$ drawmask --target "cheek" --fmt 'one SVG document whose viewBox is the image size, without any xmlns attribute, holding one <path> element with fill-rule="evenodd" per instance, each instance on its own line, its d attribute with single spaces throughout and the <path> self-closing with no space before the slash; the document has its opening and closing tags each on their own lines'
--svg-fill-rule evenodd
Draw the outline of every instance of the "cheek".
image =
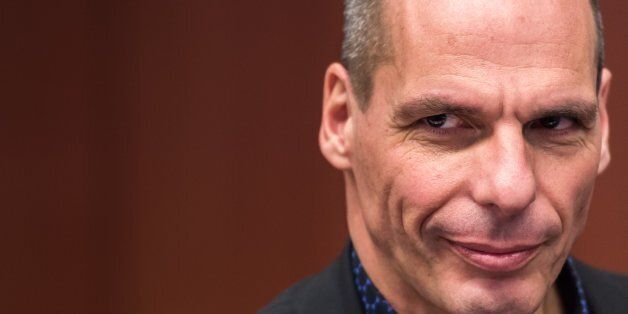
<svg viewBox="0 0 628 314">
<path fill-rule="evenodd" d="M 551 204 L 561 218 L 563 225 L 564 233 L 568 236 L 574 237 L 578 235 L 584 227 L 597 173 L 599 158 L 593 154 L 576 154 L 567 158 L 542 157 L 541 162 L 537 162 L 537 189 Z"/>
<path fill-rule="evenodd" d="M 404 154 L 402 158 L 396 158 L 399 160 L 398 175 L 392 177 L 389 210 L 398 232 L 398 236 L 407 237 L 413 240 L 412 242 L 416 244 L 422 235 L 424 224 L 430 216 L 451 201 L 458 193 L 471 168 L 464 166 L 460 159 L 464 159 L 464 156 L 444 155 L 436 157 L 428 155 L 416 155 Z"/>
<path fill-rule="evenodd" d="M 363 140 L 356 145 L 356 165 L 354 169 L 364 215 L 368 226 L 374 235 L 385 237 L 395 237 L 397 242 L 411 237 L 415 241 L 419 235 L 420 225 L 428 216 L 446 203 L 456 192 L 458 186 L 470 167 L 464 166 L 464 156 L 430 154 L 404 145 L 395 146 L 390 143 L 376 142 L 376 137 L 362 136 Z"/>
</svg>

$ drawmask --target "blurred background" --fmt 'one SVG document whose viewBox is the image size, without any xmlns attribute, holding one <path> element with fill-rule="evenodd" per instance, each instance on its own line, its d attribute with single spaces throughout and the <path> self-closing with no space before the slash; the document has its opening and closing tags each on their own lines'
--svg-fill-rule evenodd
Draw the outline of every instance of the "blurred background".
<svg viewBox="0 0 628 314">
<path fill-rule="evenodd" d="M 341 0 L 257 1 L 123 1 L 114 0 L 6 1 L 0 4 L 1 109 L 0 120 L 2 210 L 0 214 L 0 313 L 252 313 L 297 279 L 320 270 L 337 256 L 346 239 L 342 177 L 320 155 L 317 144 L 323 74 L 327 64 L 338 59 L 341 41 L 342 7 Z M 599 179 L 587 230 L 575 247 L 575 255 L 596 266 L 628 273 L 628 195 L 625 183 L 628 172 L 628 111 L 624 100 L 628 98 L 628 43 L 626 39 L 628 3 L 620 0 L 602 0 L 606 32 L 608 65 L 615 74 L 610 98 L 612 165 Z"/>
</svg>

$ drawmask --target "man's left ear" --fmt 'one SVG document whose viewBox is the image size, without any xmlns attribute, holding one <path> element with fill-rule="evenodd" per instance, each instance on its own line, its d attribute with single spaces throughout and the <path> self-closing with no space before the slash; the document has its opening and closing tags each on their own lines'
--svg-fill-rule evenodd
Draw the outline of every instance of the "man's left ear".
<svg viewBox="0 0 628 314">
<path fill-rule="evenodd" d="M 602 75 L 598 95 L 598 100 L 600 119 L 600 123 L 602 135 L 601 150 L 601 156 L 598 170 L 598 174 L 602 173 L 608 166 L 611 159 L 609 147 L 609 121 L 606 107 L 610 89 L 612 74 L 608 69 L 604 68 L 602 71 Z"/>
</svg>

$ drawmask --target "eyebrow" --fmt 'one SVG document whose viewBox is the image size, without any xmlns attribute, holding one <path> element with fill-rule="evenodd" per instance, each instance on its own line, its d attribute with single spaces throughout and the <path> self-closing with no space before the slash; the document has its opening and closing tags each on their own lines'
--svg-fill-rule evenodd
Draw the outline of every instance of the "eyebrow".
<svg viewBox="0 0 628 314">
<path fill-rule="evenodd" d="M 481 109 L 455 103 L 445 98 L 429 96 L 431 97 L 421 97 L 402 102 L 394 106 L 392 113 L 392 121 L 396 124 L 401 125 L 412 122 L 417 119 L 428 116 L 446 113 L 447 114 L 454 114 L 462 116 L 477 116 L 481 114 Z"/>
<path fill-rule="evenodd" d="M 537 119 L 545 117 L 554 117 L 558 116 L 563 117 L 568 117 L 577 120 L 585 126 L 591 126 L 598 119 L 598 107 L 597 103 L 592 103 L 580 101 L 568 101 L 556 106 L 540 108 L 534 111 L 532 115 L 533 119 Z"/>
</svg>

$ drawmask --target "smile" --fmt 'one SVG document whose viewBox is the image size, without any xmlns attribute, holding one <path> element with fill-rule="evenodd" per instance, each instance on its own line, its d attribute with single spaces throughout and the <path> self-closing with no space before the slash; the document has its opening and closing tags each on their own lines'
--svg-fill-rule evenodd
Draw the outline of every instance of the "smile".
<svg viewBox="0 0 628 314">
<path fill-rule="evenodd" d="M 491 272 L 511 272 L 523 268 L 535 256 L 541 244 L 533 245 L 520 245 L 505 247 L 496 246 L 488 244 L 468 243 L 456 242 L 449 240 L 448 242 L 456 253 L 467 263 L 484 270 Z"/>
</svg>

